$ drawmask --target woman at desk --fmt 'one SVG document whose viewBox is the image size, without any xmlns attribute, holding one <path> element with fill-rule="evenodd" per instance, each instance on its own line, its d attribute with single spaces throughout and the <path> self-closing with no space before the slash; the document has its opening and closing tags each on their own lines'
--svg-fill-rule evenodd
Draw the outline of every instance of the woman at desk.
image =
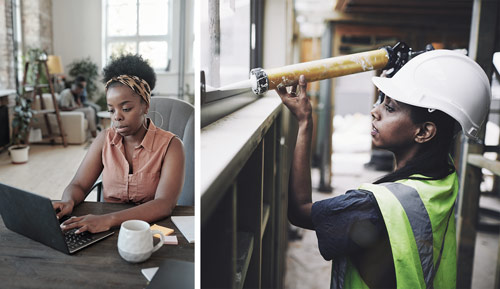
<svg viewBox="0 0 500 289">
<path fill-rule="evenodd" d="M 136 203 L 135 207 L 110 214 L 73 217 L 62 224 L 63 230 L 77 228 L 77 233 L 88 231 L 94 233 L 108 230 L 130 219 L 140 219 L 148 222 L 152 222 L 169 216 L 175 207 L 184 183 L 184 151 L 182 141 L 173 134 L 159 128 L 147 117 L 152 89 L 155 87 L 156 76 L 154 71 L 140 55 L 125 55 L 115 59 L 103 70 L 108 110 L 111 115 L 111 127 L 102 132 L 96 137 L 73 179 L 64 191 L 61 201 L 52 203 L 59 217 L 71 214 L 74 208 L 85 199 L 91 188 L 102 172 L 104 201 L 112 202 Z"/>
</svg>

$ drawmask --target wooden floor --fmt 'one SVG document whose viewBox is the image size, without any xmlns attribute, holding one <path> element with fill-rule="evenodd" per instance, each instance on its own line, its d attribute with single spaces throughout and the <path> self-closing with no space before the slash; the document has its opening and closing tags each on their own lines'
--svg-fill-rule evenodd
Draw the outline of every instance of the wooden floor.
<svg viewBox="0 0 500 289">
<path fill-rule="evenodd" d="M 66 148 L 61 145 L 44 145 L 34 144 L 30 146 L 29 157 L 28 163 L 22 164 L 12 164 L 7 151 L 0 153 L 0 182 L 12 186 L 34 193 L 45 196 L 53 200 L 61 199 L 62 193 L 73 177 L 77 170 L 87 151 L 89 143 L 85 143 L 81 145 L 68 145 Z M 86 198 L 93 201 L 96 199 L 95 193 Z"/>
</svg>

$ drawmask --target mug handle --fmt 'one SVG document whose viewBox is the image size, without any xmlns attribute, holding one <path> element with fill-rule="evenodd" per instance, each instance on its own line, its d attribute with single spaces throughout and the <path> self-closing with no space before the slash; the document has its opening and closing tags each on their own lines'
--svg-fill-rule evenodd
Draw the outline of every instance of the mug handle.
<svg viewBox="0 0 500 289">
<path fill-rule="evenodd" d="M 165 237 L 163 233 L 161 231 L 157 230 L 150 230 L 153 236 L 156 234 L 159 234 L 161 239 L 154 247 L 152 251 L 153 252 L 157 251 L 163 245 L 165 241 Z"/>
</svg>

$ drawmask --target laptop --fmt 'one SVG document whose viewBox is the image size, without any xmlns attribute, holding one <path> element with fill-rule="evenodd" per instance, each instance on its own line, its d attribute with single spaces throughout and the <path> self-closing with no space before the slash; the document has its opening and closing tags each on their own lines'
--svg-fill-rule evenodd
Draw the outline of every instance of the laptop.
<svg viewBox="0 0 500 289">
<path fill-rule="evenodd" d="M 67 254 L 72 254 L 113 234 L 115 231 L 108 231 L 95 234 L 84 232 L 80 234 L 74 234 L 75 229 L 63 232 L 60 227 L 60 222 L 57 218 L 50 199 L 0 183 L 0 213 L 6 227 L 11 230 L 50 247 Z"/>
</svg>

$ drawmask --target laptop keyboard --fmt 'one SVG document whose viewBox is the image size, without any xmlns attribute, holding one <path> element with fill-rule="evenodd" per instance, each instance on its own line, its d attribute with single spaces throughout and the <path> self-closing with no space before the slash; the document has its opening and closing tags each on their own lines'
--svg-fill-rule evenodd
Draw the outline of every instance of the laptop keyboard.
<svg viewBox="0 0 500 289">
<path fill-rule="evenodd" d="M 115 233 L 113 231 L 109 231 L 97 233 L 91 233 L 87 231 L 77 234 L 75 234 L 76 228 L 67 231 L 63 233 L 65 238 L 66 243 L 70 253 L 76 252 L 78 250 L 89 245 L 105 238 Z M 61 224 L 72 216 L 64 216 L 59 220 Z"/>
<path fill-rule="evenodd" d="M 70 251 L 83 247 L 88 244 L 92 242 L 94 239 L 94 235 L 86 231 L 83 232 L 78 234 L 75 234 L 76 229 L 72 229 L 64 233 L 66 242 Z"/>
</svg>

